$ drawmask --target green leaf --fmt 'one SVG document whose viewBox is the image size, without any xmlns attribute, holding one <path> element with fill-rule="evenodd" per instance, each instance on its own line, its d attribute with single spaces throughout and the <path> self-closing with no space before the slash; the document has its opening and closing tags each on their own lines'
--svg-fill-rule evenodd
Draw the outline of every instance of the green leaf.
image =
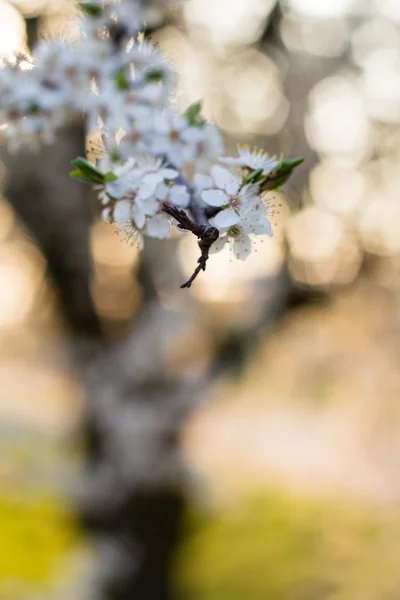
<svg viewBox="0 0 400 600">
<path fill-rule="evenodd" d="M 109 183 L 117 180 L 118 178 L 119 177 L 112 172 L 113 171 L 108 171 L 104 176 L 104 183 Z"/>
<path fill-rule="evenodd" d="M 259 169 L 251 172 L 247 177 L 243 178 L 243 185 L 250 184 L 255 184 L 263 180 L 264 178 L 263 173 L 263 169 Z"/>
<path fill-rule="evenodd" d="M 292 172 L 294 168 L 298 166 L 304 162 L 304 158 L 300 157 L 296 157 L 296 158 L 285 160 L 282 159 L 277 167 L 278 170 L 278 167 L 280 172 Z"/>
<path fill-rule="evenodd" d="M 262 191 L 273 190 L 278 188 L 288 181 L 291 176 L 294 169 L 305 161 L 300 157 L 292 158 L 294 159 L 284 160 L 282 157 L 276 168 L 272 171 L 266 179 L 262 186 Z"/>
<path fill-rule="evenodd" d="M 104 175 L 86 159 L 82 157 L 78 157 L 71 162 L 91 183 L 104 184 Z"/>
<path fill-rule="evenodd" d="M 90 17 L 99 17 L 103 12 L 103 7 L 96 3 L 86 2 L 82 2 L 84 3 L 78 3 L 79 8 L 81 9 L 84 14 Z"/>
<path fill-rule="evenodd" d="M 125 90 L 129 89 L 129 82 L 126 70 L 122 68 L 116 73 L 115 78 L 115 82 L 117 86 L 118 89 L 122 91 Z"/>
<path fill-rule="evenodd" d="M 163 80 L 164 76 L 164 71 L 160 69 L 158 70 L 153 70 L 146 73 L 147 80 L 150 82 L 158 82 Z"/>
<path fill-rule="evenodd" d="M 86 177 L 79 169 L 76 169 L 72 171 L 71 170 L 70 175 L 71 177 L 82 183 L 92 183 L 91 180 Z"/>
<path fill-rule="evenodd" d="M 200 114 L 202 107 L 201 101 L 196 103 L 194 103 L 187 108 L 184 114 L 187 120 L 191 126 L 200 126 L 204 124 L 204 120 L 201 118 Z"/>
<path fill-rule="evenodd" d="M 111 149 L 109 153 L 109 157 L 111 162 L 118 162 L 121 158 L 120 154 L 117 148 L 115 147 Z"/>
<path fill-rule="evenodd" d="M 31 115 L 39 114 L 41 110 L 40 106 L 37 102 L 33 102 L 29 105 L 27 113 Z"/>
</svg>

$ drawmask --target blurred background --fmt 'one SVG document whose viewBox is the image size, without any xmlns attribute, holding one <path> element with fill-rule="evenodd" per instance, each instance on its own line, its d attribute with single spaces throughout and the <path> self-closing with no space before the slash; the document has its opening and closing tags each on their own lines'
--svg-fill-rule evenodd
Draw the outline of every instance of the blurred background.
<svg viewBox="0 0 400 600">
<path fill-rule="evenodd" d="M 194 238 L 177 233 L 167 242 L 148 241 L 142 253 L 120 241 L 110 226 L 99 220 L 99 208 L 83 187 L 68 178 L 68 161 L 85 150 L 85 133 L 79 123 L 63 130 L 56 145 L 35 154 L 1 155 L 0 244 L 1 249 L 0 296 L 0 600 L 170 600 L 238 600 L 244 598 L 278 600 L 397 600 L 400 595 L 400 371 L 400 3 L 395 0 L 187 0 L 181 3 L 146 3 L 146 30 L 170 59 L 180 78 L 175 103 L 183 107 L 204 97 L 204 115 L 221 127 L 231 156 L 237 143 L 251 143 L 274 153 L 305 157 L 305 162 L 284 190 L 271 195 L 270 203 L 278 205 L 273 239 L 261 239 L 245 264 L 223 252 L 213 257 L 190 291 L 178 287 L 190 274 L 199 253 Z M 30 49 L 39 38 L 76 36 L 74 4 L 61 0 L 0 1 L 0 54 Z"/>
</svg>

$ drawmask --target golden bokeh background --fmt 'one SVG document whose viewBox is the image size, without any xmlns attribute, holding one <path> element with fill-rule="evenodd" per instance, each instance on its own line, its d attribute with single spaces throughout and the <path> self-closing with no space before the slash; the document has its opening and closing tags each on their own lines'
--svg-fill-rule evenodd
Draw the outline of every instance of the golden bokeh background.
<svg viewBox="0 0 400 600">
<path fill-rule="evenodd" d="M 188 532 L 175 567 L 177 584 L 189 599 L 350 600 L 395 600 L 399 597 L 400 479 L 400 2 L 393 0 L 188 0 L 180 4 L 151 5 L 147 15 L 153 34 L 180 77 L 175 103 L 183 107 L 204 97 L 204 115 L 222 128 L 229 154 L 237 143 L 250 143 L 287 156 L 304 155 L 305 162 L 284 190 L 271 194 L 270 203 L 278 206 L 273 238 L 260 239 L 247 262 L 232 260 L 227 250 L 211 257 L 207 269 L 188 292 L 179 290 L 179 282 L 191 274 L 198 252 L 195 240 L 180 233 L 154 250 L 159 256 L 154 278 L 160 301 L 167 307 L 190 316 L 190 325 L 171 342 L 168 363 L 170 371 L 189 378 L 208 369 L 219 351 L 219 370 L 201 405 L 193 411 L 181 433 L 181 449 L 193 477 Z M 5 194 L 6 157 L 0 175 L 4 195 L 0 200 L 0 378 L 0 599 L 8 600 L 43 598 L 85 600 L 91 559 L 86 538 L 76 525 L 69 501 L 83 462 L 78 432 L 85 410 L 85 392 L 72 356 L 70 339 L 60 315 L 45 258 Z M 140 251 L 123 243 L 94 210 L 89 242 L 94 268 L 89 288 L 105 329 L 112 340 L 124 337 L 145 296 L 139 275 Z M 27 49 L 27 32 L 34 21 L 41 37 L 77 35 L 70 23 L 76 8 L 61 0 L 12 2 L 0 1 L 0 55 Z M 175 257 L 172 267 L 161 257 L 170 251 Z"/>
</svg>

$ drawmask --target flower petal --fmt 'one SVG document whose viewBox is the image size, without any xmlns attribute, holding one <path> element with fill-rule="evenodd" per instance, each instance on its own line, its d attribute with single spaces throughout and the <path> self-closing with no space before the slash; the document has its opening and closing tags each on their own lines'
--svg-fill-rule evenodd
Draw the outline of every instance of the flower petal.
<svg viewBox="0 0 400 600">
<path fill-rule="evenodd" d="M 168 234 L 170 230 L 170 223 L 168 219 L 165 215 L 161 214 L 157 214 L 150 219 L 147 224 L 147 234 L 151 237 L 153 237 L 161 239 L 165 238 Z"/>
<path fill-rule="evenodd" d="M 197 127 L 189 127 L 189 128 L 182 132 L 181 137 L 184 142 L 194 144 L 201 142 L 203 139 L 203 133 L 201 129 Z"/>
<path fill-rule="evenodd" d="M 133 217 L 136 225 L 138 229 L 142 229 L 144 226 L 146 222 L 146 217 L 145 212 L 142 207 L 139 203 L 135 203 L 132 209 Z"/>
<path fill-rule="evenodd" d="M 250 254 L 252 250 L 252 242 L 249 236 L 246 235 L 242 233 L 233 239 L 233 250 L 236 257 L 241 260 L 245 260 Z"/>
<path fill-rule="evenodd" d="M 236 224 L 240 222 L 241 219 L 239 214 L 233 209 L 222 209 L 212 220 L 214 225 L 218 228 L 224 228 L 229 227 Z"/>
<path fill-rule="evenodd" d="M 261 218 L 259 222 L 253 224 L 253 232 L 256 234 L 260 234 L 267 235 L 271 237 L 272 237 L 272 229 L 270 221 L 266 218 Z"/>
<path fill-rule="evenodd" d="M 209 252 L 212 254 L 216 253 L 222 250 L 226 243 L 228 239 L 226 235 L 224 236 L 220 236 L 211 246 Z"/>
<path fill-rule="evenodd" d="M 221 190 L 207 190 L 202 192 L 201 196 L 204 202 L 205 202 L 211 206 L 219 207 L 224 205 L 228 203 L 228 198 L 226 194 Z"/>
<path fill-rule="evenodd" d="M 154 192 L 156 187 L 159 182 L 160 181 L 153 178 L 150 178 L 152 179 L 143 180 L 139 188 L 138 192 L 138 196 L 142 199 L 146 199 L 150 197 Z M 151 176 L 147 176 L 145 177 L 149 177 Z"/>
<path fill-rule="evenodd" d="M 162 180 L 167 179 L 173 179 L 177 178 L 179 174 L 178 171 L 175 170 L 170 168 L 163 168 L 159 173 L 160 176 Z"/>
<path fill-rule="evenodd" d="M 113 219 L 118 225 L 122 225 L 131 221 L 131 203 L 127 200 L 123 200 L 118 202 L 117 202 L 114 208 L 113 213 Z"/>
<path fill-rule="evenodd" d="M 111 209 L 108 207 L 102 209 L 101 215 L 104 221 L 111 223 L 112 221 Z"/>
<path fill-rule="evenodd" d="M 170 120 L 169 122 L 170 128 L 178 131 L 182 131 L 188 127 L 188 124 L 186 119 L 181 115 L 177 113 L 170 113 Z"/>
<path fill-rule="evenodd" d="M 155 190 L 155 197 L 160 201 L 166 201 L 168 196 L 169 190 L 170 190 L 169 186 L 162 182 L 158 184 Z"/>
<path fill-rule="evenodd" d="M 213 182 L 212 178 L 208 175 L 207 175 L 200 173 L 196 173 L 194 176 L 193 181 L 196 191 L 199 193 L 205 190 L 213 187 Z"/>
<path fill-rule="evenodd" d="M 244 163 L 242 158 L 240 157 L 235 157 L 237 158 L 231 157 L 218 157 L 218 161 L 224 164 L 229 165 L 239 166 L 243 166 Z"/>
<path fill-rule="evenodd" d="M 169 194 L 169 198 L 170 202 L 176 206 L 186 207 L 189 205 L 190 197 L 186 187 L 182 185 L 174 185 L 170 190 Z"/>
<path fill-rule="evenodd" d="M 241 180 L 226 169 L 217 165 L 214 165 L 211 170 L 211 174 L 217 186 L 218 187 L 226 191 L 227 194 L 231 195 L 235 195 L 238 191 L 241 184 Z"/>
<path fill-rule="evenodd" d="M 153 196 L 152 196 L 147 199 L 143 201 L 139 201 L 140 206 L 141 204 L 142 209 L 146 215 L 150 216 L 154 216 L 160 209 L 160 205 L 158 200 Z"/>
</svg>

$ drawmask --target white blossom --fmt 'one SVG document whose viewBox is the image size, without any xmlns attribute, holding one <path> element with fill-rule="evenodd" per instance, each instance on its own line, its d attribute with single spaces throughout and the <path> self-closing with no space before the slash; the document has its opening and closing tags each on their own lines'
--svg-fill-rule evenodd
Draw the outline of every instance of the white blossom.
<svg viewBox="0 0 400 600">
<path fill-rule="evenodd" d="M 180 167 L 187 162 L 194 160 L 197 149 L 197 144 L 201 142 L 202 136 L 201 128 L 190 125 L 185 117 L 171 110 L 155 116 L 152 143 L 152 150 L 155 155 L 166 155 L 173 164 Z"/>
<path fill-rule="evenodd" d="M 246 167 L 252 170 L 257 170 L 262 169 L 263 176 L 265 177 L 275 169 L 279 163 L 279 160 L 276 156 L 272 157 L 267 153 L 260 149 L 251 150 L 248 146 L 238 146 L 238 152 L 239 156 L 235 158 L 233 157 L 220 157 L 219 161 L 227 165 Z"/>
<path fill-rule="evenodd" d="M 230 244 L 235 257 L 241 260 L 245 260 L 251 253 L 254 240 L 249 236 L 254 235 L 272 235 L 271 224 L 261 206 L 254 205 L 245 211 L 242 215 L 240 223 L 221 230 L 221 235 L 211 248 L 212 253 L 218 252 L 224 247 L 226 243 Z"/>
<path fill-rule="evenodd" d="M 149 219 L 147 223 L 146 231 L 149 236 L 161 239 L 165 238 L 169 234 L 170 228 L 170 221 L 167 216 L 161 213 L 159 213 Z"/>
<path fill-rule="evenodd" d="M 213 124 L 206 124 L 200 129 L 201 135 L 201 139 L 197 142 L 195 158 L 196 168 L 197 171 L 205 171 L 209 170 L 216 158 L 223 152 L 224 148 L 223 140 L 220 130 Z"/>
<path fill-rule="evenodd" d="M 204 202 L 211 206 L 221 208 L 220 212 L 216 215 L 212 221 L 213 225 L 220 229 L 240 223 L 244 209 L 257 197 L 258 187 L 253 185 L 243 185 L 242 179 L 232 174 L 226 169 L 216 165 L 211 170 L 211 175 L 215 185 L 215 189 L 206 190 L 202 192 L 201 196 Z"/>
</svg>

